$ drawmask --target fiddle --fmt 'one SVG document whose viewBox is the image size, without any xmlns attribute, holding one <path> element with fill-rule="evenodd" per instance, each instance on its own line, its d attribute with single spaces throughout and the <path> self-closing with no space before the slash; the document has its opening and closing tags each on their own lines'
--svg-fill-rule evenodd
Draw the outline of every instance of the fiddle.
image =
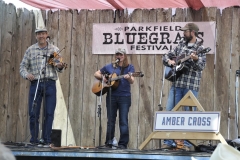
<svg viewBox="0 0 240 160">
<path fill-rule="evenodd" d="M 58 63 L 62 63 L 63 64 L 63 68 L 66 69 L 67 68 L 67 64 L 63 62 L 63 58 L 59 55 L 60 51 L 59 53 L 55 52 L 54 53 L 50 55 L 48 62 L 49 65 L 53 65 L 55 67 Z"/>
</svg>

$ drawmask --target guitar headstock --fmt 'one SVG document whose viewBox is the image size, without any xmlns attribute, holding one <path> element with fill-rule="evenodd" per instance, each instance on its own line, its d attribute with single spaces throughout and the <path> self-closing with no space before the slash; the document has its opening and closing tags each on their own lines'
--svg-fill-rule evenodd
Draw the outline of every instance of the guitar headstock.
<svg viewBox="0 0 240 160">
<path fill-rule="evenodd" d="M 143 77 L 145 75 L 141 72 L 135 72 L 133 73 L 129 73 L 130 76 L 137 77 Z"/>
<path fill-rule="evenodd" d="M 199 52 L 201 53 L 207 53 L 212 50 L 211 49 L 210 47 L 206 47 L 208 48 L 204 48 L 204 49 Z"/>
</svg>

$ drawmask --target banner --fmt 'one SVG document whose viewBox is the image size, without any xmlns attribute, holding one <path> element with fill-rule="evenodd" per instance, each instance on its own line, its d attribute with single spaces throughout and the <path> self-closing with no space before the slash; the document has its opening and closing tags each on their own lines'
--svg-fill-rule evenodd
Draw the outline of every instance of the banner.
<svg viewBox="0 0 240 160">
<path fill-rule="evenodd" d="M 183 31 L 179 30 L 183 27 L 190 22 L 162 22 L 160 23 L 111 23 L 93 24 L 93 35 L 92 48 L 93 54 L 115 54 L 115 50 L 118 48 L 122 48 L 126 50 L 127 54 L 165 54 L 176 46 L 183 36 Z M 212 22 L 193 22 L 199 26 L 199 37 L 203 38 L 204 41 L 203 46 L 212 48 L 211 53 L 215 53 L 215 32 L 216 26 L 215 22 L 211 21 Z"/>
</svg>

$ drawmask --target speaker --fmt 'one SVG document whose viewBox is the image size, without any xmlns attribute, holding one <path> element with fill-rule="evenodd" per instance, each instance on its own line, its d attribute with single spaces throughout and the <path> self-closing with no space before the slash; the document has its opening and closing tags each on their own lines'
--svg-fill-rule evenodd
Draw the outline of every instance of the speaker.
<svg viewBox="0 0 240 160">
<path fill-rule="evenodd" d="M 61 130 L 56 129 L 52 129 L 51 136 L 51 143 L 56 147 L 61 147 Z"/>
</svg>

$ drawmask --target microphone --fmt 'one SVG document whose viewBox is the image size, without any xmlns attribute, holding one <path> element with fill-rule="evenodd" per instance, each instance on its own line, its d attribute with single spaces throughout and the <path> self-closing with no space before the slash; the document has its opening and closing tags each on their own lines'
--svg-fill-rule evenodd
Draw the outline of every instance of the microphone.
<svg viewBox="0 0 240 160">
<path fill-rule="evenodd" d="M 112 63 L 118 63 L 120 60 L 120 58 L 118 58 Z"/>
<path fill-rule="evenodd" d="M 48 43 L 50 40 L 50 36 L 47 36 L 46 39 Z"/>
<path fill-rule="evenodd" d="M 185 37 L 181 37 L 180 41 L 178 42 L 181 43 L 185 40 Z"/>
</svg>

